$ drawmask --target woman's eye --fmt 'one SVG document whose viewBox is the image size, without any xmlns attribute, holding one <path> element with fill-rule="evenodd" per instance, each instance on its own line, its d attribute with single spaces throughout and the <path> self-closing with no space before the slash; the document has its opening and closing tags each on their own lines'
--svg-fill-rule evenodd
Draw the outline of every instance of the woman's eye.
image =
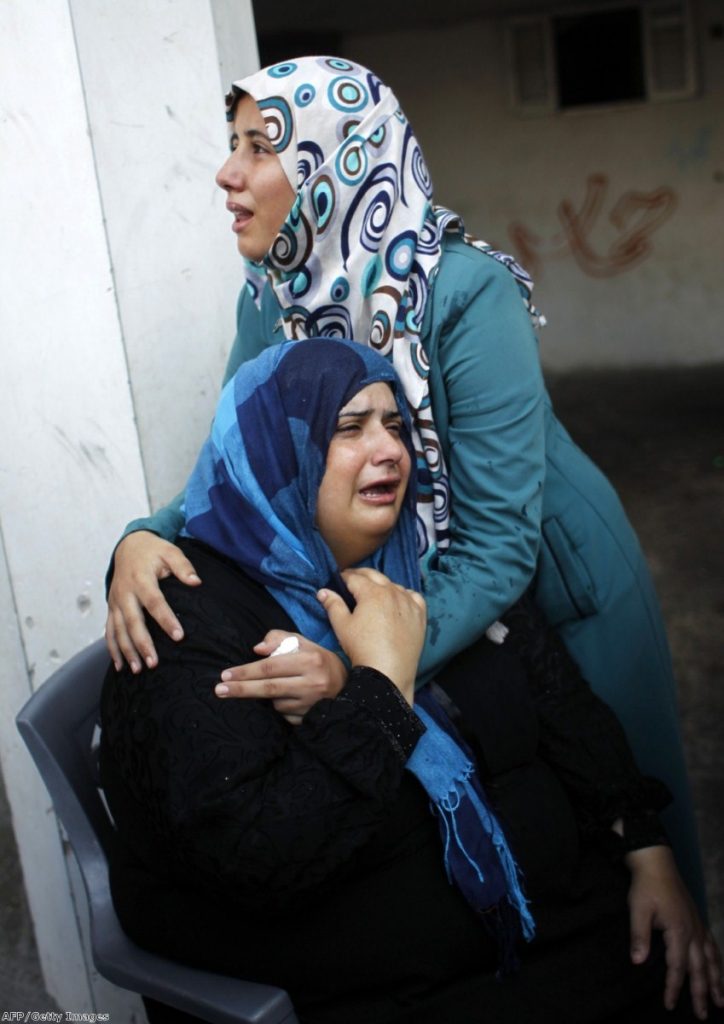
<svg viewBox="0 0 724 1024">
<path fill-rule="evenodd" d="M 398 436 L 402 433 L 402 422 L 391 422 L 387 424 L 387 429 L 391 432 Z"/>
<path fill-rule="evenodd" d="M 360 428 L 359 424 L 353 423 L 343 423 L 337 425 L 336 431 L 338 434 L 347 435 L 351 435 L 358 432 Z"/>
</svg>

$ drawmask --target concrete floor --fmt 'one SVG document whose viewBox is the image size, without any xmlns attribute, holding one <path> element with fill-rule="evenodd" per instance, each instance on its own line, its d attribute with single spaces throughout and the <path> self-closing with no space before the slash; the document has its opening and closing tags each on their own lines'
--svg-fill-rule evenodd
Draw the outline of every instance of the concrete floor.
<svg viewBox="0 0 724 1024">
<path fill-rule="evenodd" d="M 22 879 L 5 791 L 0 778 L 0 1013 L 4 1011 L 50 1010 L 57 1008 L 45 991 L 38 963 L 35 941 Z"/>
<path fill-rule="evenodd" d="M 606 472 L 618 488 L 650 560 L 666 617 L 679 682 L 683 726 L 705 861 L 712 923 L 720 944 L 724 947 L 724 560 L 724 365 L 697 370 L 604 372 L 561 376 L 549 382 L 559 416 L 580 444 Z M 40 975 L 5 794 L 0 779 L 0 1009 L 54 1009 Z"/>
</svg>

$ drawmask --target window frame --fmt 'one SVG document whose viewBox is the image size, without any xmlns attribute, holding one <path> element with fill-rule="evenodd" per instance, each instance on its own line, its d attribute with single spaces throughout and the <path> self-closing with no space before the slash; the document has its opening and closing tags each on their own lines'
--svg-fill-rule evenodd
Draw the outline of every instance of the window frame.
<svg viewBox="0 0 724 1024">
<path fill-rule="evenodd" d="M 691 4 L 690 0 L 621 0 L 615 3 L 588 2 L 568 7 L 553 7 L 545 13 L 515 15 L 505 19 L 508 90 L 511 107 L 519 114 L 534 116 L 553 114 L 572 116 L 577 114 L 642 106 L 649 103 L 669 102 L 690 99 L 698 94 L 699 82 Z M 555 40 L 553 26 L 555 18 L 578 14 L 600 14 L 628 8 L 638 8 L 641 16 L 642 32 L 642 69 L 646 94 L 643 98 L 561 107 L 556 68 Z M 658 27 L 668 21 L 681 26 L 684 73 L 684 84 L 679 89 L 668 89 L 657 84 L 655 72 L 655 33 Z M 540 68 L 548 90 L 545 97 L 527 102 L 521 94 L 520 81 L 517 71 L 518 53 L 516 46 L 516 32 L 538 28 L 541 37 Z"/>
</svg>

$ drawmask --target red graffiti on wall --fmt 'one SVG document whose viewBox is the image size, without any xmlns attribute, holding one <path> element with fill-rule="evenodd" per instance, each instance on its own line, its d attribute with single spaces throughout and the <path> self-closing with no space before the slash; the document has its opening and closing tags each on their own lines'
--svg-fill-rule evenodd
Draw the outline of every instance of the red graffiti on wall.
<svg viewBox="0 0 724 1024">
<path fill-rule="evenodd" d="M 578 211 L 570 199 L 563 199 L 556 210 L 563 230 L 544 240 L 521 222 L 512 222 L 508 230 L 521 261 L 532 273 L 539 269 L 544 258 L 571 252 L 584 272 L 593 277 L 605 278 L 624 272 L 650 256 L 653 249 L 651 237 L 674 212 L 678 201 L 674 190 L 664 185 L 649 192 L 625 191 L 614 204 L 607 219 L 618 233 L 611 242 L 596 245 L 592 235 L 601 233 L 600 220 L 609 186 L 609 177 L 603 174 L 592 174 L 587 178 L 585 195 Z"/>
</svg>

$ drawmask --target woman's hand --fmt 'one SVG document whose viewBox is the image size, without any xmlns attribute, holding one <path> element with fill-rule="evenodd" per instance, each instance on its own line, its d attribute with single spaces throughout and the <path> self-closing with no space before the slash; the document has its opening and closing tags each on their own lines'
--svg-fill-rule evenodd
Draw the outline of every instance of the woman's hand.
<svg viewBox="0 0 724 1024">
<path fill-rule="evenodd" d="M 380 572 L 367 568 L 345 570 L 342 575 L 357 604 L 351 613 L 342 598 L 330 590 L 320 590 L 317 596 L 324 607 L 334 631 L 352 666 L 364 665 L 376 669 L 387 676 L 412 706 L 414 695 L 414 686 L 419 659 L 424 640 L 426 621 L 426 606 L 422 595 L 392 582 Z"/>
<path fill-rule="evenodd" d="M 320 700 L 337 696 L 345 682 L 347 671 L 341 659 L 334 653 L 300 635 L 272 629 L 254 648 L 255 652 L 265 657 L 260 661 L 249 663 L 224 670 L 214 692 L 220 697 L 253 698 L 270 699 L 275 709 L 291 724 L 298 724 L 309 709 Z M 300 644 L 297 652 L 271 657 L 272 653 L 285 638 L 295 636 Z"/>
<path fill-rule="evenodd" d="M 150 669 L 157 664 L 157 654 L 144 620 L 144 608 L 173 640 L 180 640 L 183 636 L 181 625 L 166 601 L 158 585 L 158 580 L 174 575 L 183 583 L 193 586 L 201 582 L 192 565 L 179 548 L 148 531 L 138 531 L 128 535 L 120 542 L 115 551 L 113 576 L 108 598 L 108 612 L 105 635 L 109 652 L 117 670 L 121 669 L 124 656 L 134 673 L 141 672 L 142 659 Z"/>
<path fill-rule="evenodd" d="M 679 875 L 671 850 L 664 845 L 629 852 L 625 859 L 632 875 L 629 897 L 631 924 L 631 958 L 634 963 L 643 963 L 649 955 L 652 928 L 661 929 L 665 945 L 667 970 L 663 1003 L 667 1009 L 674 1009 L 683 983 L 688 972 L 693 1009 L 699 1019 L 706 1020 L 708 997 L 719 1007 L 724 1007 L 724 996 L 721 983 L 721 955 L 713 936 L 703 925 L 692 899 Z"/>
</svg>

